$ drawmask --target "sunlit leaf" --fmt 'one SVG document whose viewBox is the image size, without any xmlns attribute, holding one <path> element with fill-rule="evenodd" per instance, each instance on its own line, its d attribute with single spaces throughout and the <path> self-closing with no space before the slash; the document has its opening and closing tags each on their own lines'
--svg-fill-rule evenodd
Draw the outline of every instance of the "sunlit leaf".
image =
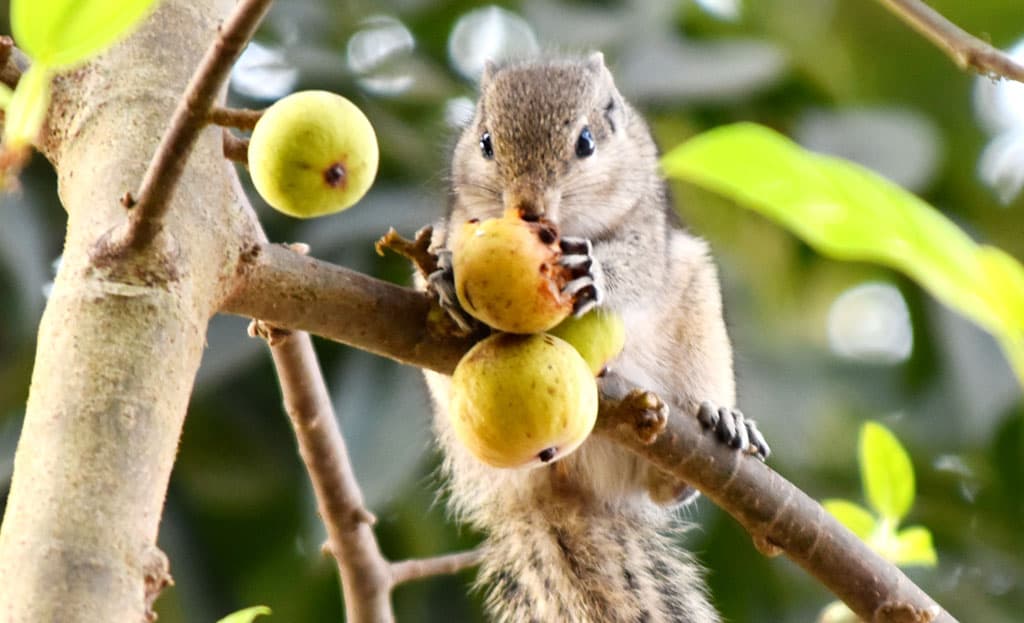
<svg viewBox="0 0 1024 623">
<path fill-rule="evenodd" d="M 897 534 L 896 547 L 891 561 L 901 566 L 935 566 L 937 562 L 937 555 L 933 544 L 931 532 L 926 528 L 919 526 L 912 526 L 902 530 Z"/>
<path fill-rule="evenodd" d="M 865 422 L 861 430 L 859 449 L 859 460 L 865 495 L 869 504 L 879 515 L 895 524 L 904 517 L 911 507 L 914 497 L 914 475 L 912 465 L 906 452 L 894 435 L 882 425 L 875 422 Z"/>
<path fill-rule="evenodd" d="M 870 537 L 876 526 L 876 519 L 868 510 L 857 504 L 843 499 L 829 499 L 822 501 L 822 506 L 842 524 L 857 536 L 865 541 Z"/>
<path fill-rule="evenodd" d="M 1021 290 L 1008 287 L 1024 278 L 1024 266 L 1004 253 L 992 260 L 992 252 L 976 244 L 958 227 L 920 199 L 877 174 L 845 160 L 811 153 L 772 130 L 753 124 L 743 123 L 717 128 L 692 139 L 665 155 L 662 162 L 666 174 L 713 190 L 780 222 L 822 253 L 839 259 L 876 262 L 905 272 L 943 302 L 965 314 L 998 337 L 1024 385 L 1024 316 L 1021 312 Z"/>
<path fill-rule="evenodd" d="M 11 99 L 13 95 L 13 91 L 9 87 L 4 84 L 0 83 L 0 109 L 5 109 L 9 106 Z"/>
<path fill-rule="evenodd" d="M 218 623 L 250 623 L 259 616 L 270 615 L 272 610 L 266 606 L 255 606 L 243 609 L 230 614 L 219 620 Z"/>
<path fill-rule="evenodd" d="M 49 105 L 51 74 L 45 67 L 33 65 L 22 76 L 5 110 L 4 143 L 8 149 L 17 150 L 31 145 L 37 138 L 43 123 Z"/>
<path fill-rule="evenodd" d="M 861 621 L 843 602 L 837 601 L 833 601 L 823 609 L 817 620 L 817 623 L 861 623 Z"/>
<path fill-rule="evenodd" d="M 131 29 L 145 17 L 155 4 L 155 0 L 12 0 L 10 10 L 12 32 L 20 48 L 37 63 L 59 69 L 82 62 L 99 53 L 129 33 Z"/>
</svg>

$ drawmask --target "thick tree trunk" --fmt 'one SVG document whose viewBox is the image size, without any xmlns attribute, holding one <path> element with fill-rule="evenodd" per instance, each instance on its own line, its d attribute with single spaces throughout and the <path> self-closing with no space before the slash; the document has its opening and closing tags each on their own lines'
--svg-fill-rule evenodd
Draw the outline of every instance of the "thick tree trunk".
<svg viewBox="0 0 1024 623">
<path fill-rule="evenodd" d="M 143 252 L 122 258 L 101 260 L 90 255 L 97 240 L 127 219 L 118 197 L 136 188 L 194 67 L 216 32 L 217 23 L 233 4 L 230 0 L 166 0 L 138 33 L 92 64 L 57 82 L 44 149 L 58 170 L 61 198 L 69 217 L 63 264 L 42 320 L 23 433 L 17 449 L 12 487 L 0 534 L 0 620 L 7 622 L 138 622 L 146 619 L 150 600 L 166 574 L 166 560 L 155 545 L 164 498 L 209 319 L 223 299 L 241 251 L 255 239 L 253 217 L 238 200 L 237 179 L 222 156 L 220 129 L 208 128 L 199 140 L 159 238 Z"/>
</svg>

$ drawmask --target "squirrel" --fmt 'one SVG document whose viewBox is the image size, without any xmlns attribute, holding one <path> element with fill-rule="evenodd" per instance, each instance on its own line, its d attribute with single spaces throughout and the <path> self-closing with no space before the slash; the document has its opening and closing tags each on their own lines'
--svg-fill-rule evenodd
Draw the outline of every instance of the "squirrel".
<svg viewBox="0 0 1024 623">
<path fill-rule="evenodd" d="M 524 219 L 554 222 L 562 234 L 562 263 L 574 272 L 568 286 L 577 316 L 598 305 L 621 314 L 626 328 L 626 346 L 597 380 L 602 394 L 615 399 L 641 394 L 652 399 L 652 417 L 696 417 L 724 443 L 764 459 L 770 450 L 754 423 L 737 410 L 732 350 L 723 317 L 720 286 L 707 244 L 678 226 L 658 164 L 658 152 L 645 121 L 619 94 L 601 52 L 585 57 L 486 64 L 474 116 L 457 140 L 451 161 L 449 214 L 434 229 L 431 245 L 441 268 L 420 282 L 459 325 L 471 330 L 475 323 L 460 308 L 455 294 L 446 226 L 500 215 L 515 208 Z M 576 452 L 559 461 L 530 470 L 503 470 L 482 465 L 454 437 L 446 412 L 451 378 L 427 371 L 427 379 L 435 404 L 435 424 L 454 515 L 486 532 L 479 582 L 488 588 L 485 603 L 493 619 L 500 622 L 629 623 L 716 623 L 721 619 L 708 600 L 700 569 L 689 555 L 675 546 L 671 534 L 678 529 L 674 511 L 697 493 L 608 440 L 592 435 Z"/>
</svg>

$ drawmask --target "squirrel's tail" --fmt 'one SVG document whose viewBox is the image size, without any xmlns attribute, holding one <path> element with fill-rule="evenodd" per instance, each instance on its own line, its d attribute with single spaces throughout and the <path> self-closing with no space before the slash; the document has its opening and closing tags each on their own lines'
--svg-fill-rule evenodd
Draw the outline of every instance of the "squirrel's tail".
<svg viewBox="0 0 1024 623">
<path fill-rule="evenodd" d="M 666 519 L 624 515 L 616 509 L 587 508 L 545 508 L 512 515 L 491 528 L 479 580 L 487 589 L 486 604 L 496 623 L 716 623 L 721 619 L 707 601 L 698 565 L 661 530 Z"/>
</svg>

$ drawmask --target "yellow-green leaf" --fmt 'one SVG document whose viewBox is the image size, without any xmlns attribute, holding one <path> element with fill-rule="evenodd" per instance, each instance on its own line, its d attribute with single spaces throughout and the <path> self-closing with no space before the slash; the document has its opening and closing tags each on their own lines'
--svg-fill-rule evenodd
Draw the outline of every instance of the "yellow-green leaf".
<svg viewBox="0 0 1024 623">
<path fill-rule="evenodd" d="M 920 526 L 912 526 L 902 530 L 897 534 L 896 547 L 891 561 L 900 566 L 935 566 L 937 562 L 937 555 L 933 545 L 932 536 L 928 529 Z"/>
<path fill-rule="evenodd" d="M 9 87 L 4 84 L 0 83 L 0 109 L 5 109 L 9 106 L 11 99 L 13 95 L 13 91 Z"/>
<path fill-rule="evenodd" d="M 123 37 L 150 12 L 156 0 L 11 0 L 10 12 L 12 32 L 19 47 L 36 62 L 56 70 L 80 63 L 97 54 Z"/>
<path fill-rule="evenodd" d="M 230 614 L 219 620 L 218 623 L 251 623 L 256 617 L 271 614 L 271 609 L 266 606 L 255 606 L 243 609 Z"/>
<path fill-rule="evenodd" d="M 848 161 L 809 152 L 778 133 L 755 124 L 743 123 L 717 128 L 692 139 L 667 153 L 661 161 L 666 174 L 716 191 L 781 223 L 822 253 L 839 259 L 876 262 L 906 273 L 938 298 L 997 336 L 1024 385 L 1024 293 L 1011 286 L 1024 278 L 1024 267 L 1011 257 L 979 246 L 958 227 L 920 199 L 877 174 Z"/>
<path fill-rule="evenodd" d="M 868 510 L 857 504 L 843 499 L 829 499 L 822 501 L 822 506 L 841 523 L 857 536 L 866 541 L 874 531 L 876 526 L 876 519 Z"/>
<path fill-rule="evenodd" d="M 885 427 L 875 422 L 866 422 L 861 429 L 859 448 L 859 460 L 865 496 L 870 506 L 883 518 L 889 520 L 893 524 L 898 524 L 909 510 L 913 502 L 915 491 L 914 475 L 912 465 L 906 452 L 894 435 Z"/>
<path fill-rule="evenodd" d="M 37 139 L 49 106 L 51 74 L 46 67 L 32 65 L 20 79 L 5 110 L 4 144 L 7 149 L 16 150 L 23 149 L 29 146 Z"/>
</svg>

